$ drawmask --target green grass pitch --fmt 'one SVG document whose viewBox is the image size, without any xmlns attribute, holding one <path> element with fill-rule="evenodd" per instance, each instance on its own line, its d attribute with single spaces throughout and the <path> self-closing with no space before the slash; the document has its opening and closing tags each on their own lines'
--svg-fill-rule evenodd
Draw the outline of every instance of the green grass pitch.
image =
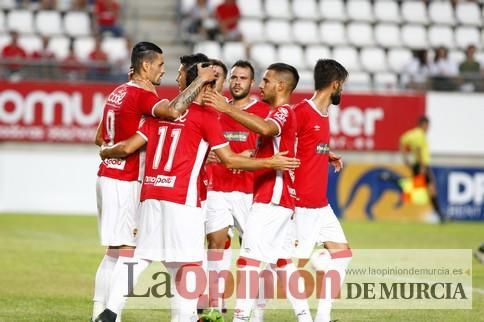
<svg viewBox="0 0 484 322">
<path fill-rule="evenodd" d="M 22 215 L 0 215 L 0 321 L 79 321 L 88 322 L 90 317 L 94 275 L 104 251 L 97 241 L 97 222 L 94 216 L 44 216 Z M 343 226 L 352 248 L 476 248 L 484 239 L 484 225 L 477 223 L 451 223 L 444 225 L 404 224 L 377 222 L 344 222 Z M 419 321 L 428 322 L 463 321 L 467 322 L 484 321 L 484 264 L 479 264 L 474 258 L 473 265 L 473 310 L 371 310 L 335 310 L 332 317 L 341 321 Z M 162 310 L 127 310 L 123 317 L 123 322 L 138 321 L 169 321 L 169 312 Z M 268 310 L 265 321 L 294 321 L 292 310 Z M 227 321 L 232 320 L 229 313 Z"/>
</svg>

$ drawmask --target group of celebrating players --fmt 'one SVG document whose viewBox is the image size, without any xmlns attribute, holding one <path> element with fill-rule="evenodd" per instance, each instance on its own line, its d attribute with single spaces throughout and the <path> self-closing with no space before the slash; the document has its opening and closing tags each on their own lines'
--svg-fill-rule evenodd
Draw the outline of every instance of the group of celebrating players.
<svg viewBox="0 0 484 322">
<path fill-rule="evenodd" d="M 173 297 L 171 301 L 171 321 L 198 321 L 197 306 L 209 307 L 200 320 L 224 321 L 219 312 L 223 310 L 223 283 L 209 280 L 207 302 L 184 296 L 177 291 L 178 276 L 187 276 L 184 282 L 187 289 L 196 289 L 197 279 L 188 277 L 188 273 L 196 264 L 209 272 L 219 273 L 230 270 L 232 229 L 236 227 L 242 240 L 236 269 L 247 276 L 258 276 L 265 265 L 279 276 L 298 275 L 298 269 L 290 258 L 299 258 L 298 267 L 304 267 L 316 244 L 322 244 L 332 256 L 325 270 L 338 271 L 341 284 L 352 255 L 340 224 L 329 204 L 326 196 L 329 164 L 339 171 L 343 165 L 341 158 L 330 151 L 328 109 L 331 104 L 339 104 L 343 85 L 348 75 L 344 67 L 334 60 L 320 59 L 314 68 L 315 91 L 313 97 L 290 106 L 290 99 L 299 79 L 297 69 L 285 63 L 274 63 L 267 67 L 259 85 L 261 101 L 253 98 L 250 93 L 255 84 L 254 67 L 247 61 L 237 61 L 229 71 L 223 62 L 198 54 L 181 56 L 177 82 L 181 93 L 171 101 L 159 98 L 155 86 L 159 85 L 164 72 L 163 51 L 153 43 L 139 42 L 132 50 L 131 61 L 133 70 L 127 83 L 120 85 L 108 96 L 96 137 L 102 160 L 98 174 L 97 188 L 100 238 L 107 251 L 96 272 L 93 314 L 93 321 L 119 321 L 132 284 L 153 261 L 162 262 L 170 275 Z M 236 297 L 233 322 L 263 321 L 264 286 L 241 280 L 237 287 L 257 287 L 260 298 L 248 295 Z M 297 321 L 313 321 L 307 300 L 287 293 L 287 297 L 294 309 Z M 314 322 L 329 322 L 332 298 L 320 298 Z M 221 95 L 227 77 L 231 99 Z"/>
</svg>

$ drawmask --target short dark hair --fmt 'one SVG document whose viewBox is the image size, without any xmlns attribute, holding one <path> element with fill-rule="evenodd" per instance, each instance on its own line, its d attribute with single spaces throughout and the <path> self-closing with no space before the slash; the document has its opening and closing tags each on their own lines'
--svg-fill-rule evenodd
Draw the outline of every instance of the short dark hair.
<svg viewBox="0 0 484 322">
<path fill-rule="evenodd" d="M 185 55 L 180 57 L 180 64 L 182 64 L 185 68 L 187 70 L 192 66 L 199 63 L 205 62 L 209 62 L 211 60 L 204 54 L 200 53 L 196 53 L 196 54 Z"/>
<path fill-rule="evenodd" d="M 186 86 L 188 87 L 198 76 L 198 68 L 197 64 L 193 64 L 187 69 L 186 74 Z M 210 66 L 211 62 L 205 62 L 205 64 L 202 64 L 202 67 L 206 67 Z M 215 84 L 215 80 L 210 83 L 211 85 Z"/>
<path fill-rule="evenodd" d="M 291 76 L 290 86 L 292 91 L 296 88 L 299 80 L 299 75 L 297 69 L 289 64 L 278 62 L 279 63 L 274 63 L 270 65 L 267 69 L 268 70 L 273 70 L 277 72 L 277 73 L 281 73 L 286 74 Z"/>
<path fill-rule="evenodd" d="M 253 66 L 249 61 L 243 60 L 237 60 L 232 66 L 232 68 L 237 67 L 245 68 L 249 68 L 251 72 L 251 79 L 253 80 L 255 77 L 255 71 Z"/>
<path fill-rule="evenodd" d="M 348 76 L 348 71 L 341 64 L 336 61 L 332 59 L 319 59 L 316 64 L 314 68 L 314 78 L 315 90 L 319 90 L 323 89 L 327 87 L 334 81 L 345 81 Z"/>
<path fill-rule="evenodd" d="M 210 59 L 210 61 L 211 65 L 218 66 L 222 68 L 224 73 L 224 78 L 226 78 L 228 73 L 228 70 L 226 66 L 221 60 L 215 59 Z"/>
<path fill-rule="evenodd" d="M 133 47 L 131 55 L 131 65 L 134 69 L 135 72 L 139 71 L 143 62 L 147 60 L 149 61 L 153 60 L 156 54 L 161 54 L 163 53 L 162 49 L 153 43 L 149 42 L 139 42 Z"/>
<path fill-rule="evenodd" d="M 430 121 L 428 117 L 424 115 L 420 117 L 419 116 L 418 122 L 417 124 L 421 126 L 422 125 L 429 124 Z"/>
</svg>

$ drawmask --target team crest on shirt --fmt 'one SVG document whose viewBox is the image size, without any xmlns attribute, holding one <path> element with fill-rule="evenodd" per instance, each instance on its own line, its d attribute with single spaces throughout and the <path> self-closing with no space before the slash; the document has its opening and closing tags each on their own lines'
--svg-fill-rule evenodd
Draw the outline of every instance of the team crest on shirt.
<svg viewBox="0 0 484 322">
<path fill-rule="evenodd" d="M 316 145 L 316 154 L 328 154 L 330 150 L 329 144 L 325 143 L 320 143 Z"/>
<path fill-rule="evenodd" d="M 247 132 L 241 132 L 237 131 L 233 132 L 226 131 L 225 133 L 224 131 L 224 136 L 227 141 L 246 142 L 249 135 L 249 133 Z"/>
<path fill-rule="evenodd" d="M 320 131 L 320 126 L 318 125 L 316 125 L 313 127 L 315 131 Z"/>
</svg>

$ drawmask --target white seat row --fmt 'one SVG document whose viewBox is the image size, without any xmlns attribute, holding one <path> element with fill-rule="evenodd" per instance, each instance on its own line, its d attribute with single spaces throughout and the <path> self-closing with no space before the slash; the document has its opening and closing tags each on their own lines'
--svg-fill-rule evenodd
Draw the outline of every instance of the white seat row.
<svg viewBox="0 0 484 322">
<path fill-rule="evenodd" d="M 0 32 L 11 31 L 15 31 L 26 34 L 37 33 L 50 36 L 55 35 L 61 35 L 65 34 L 72 37 L 85 36 L 91 35 L 91 23 L 90 18 L 87 12 L 75 11 L 67 12 L 63 18 L 59 12 L 51 10 L 43 10 L 34 14 L 31 10 L 13 10 L 5 14 L 0 10 Z"/>
<path fill-rule="evenodd" d="M 101 46 L 108 56 L 108 60 L 113 63 L 126 58 L 129 57 L 129 51 L 127 47 L 126 38 L 107 37 L 104 38 Z M 74 40 L 74 54 L 82 61 L 86 61 L 91 51 L 94 49 L 95 41 L 93 37 L 79 37 Z M 62 60 L 68 55 L 70 42 L 69 38 L 62 36 L 54 36 L 50 39 L 48 47 L 54 54 L 57 59 Z M 33 34 L 19 35 L 19 44 L 29 55 L 42 48 L 42 41 L 40 37 Z M 10 34 L 0 34 L 0 52 L 10 41 Z"/>
<path fill-rule="evenodd" d="M 399 6 L 398 1 L 390 0 L 275 0 L 244 0 L 238 2 L 243 17 L 264 18 L 297 19 L 352 21 L 377 22 L 395 22 L 425 24 L 435 24 L 454 25 L 459 24 L 481 26 L 484 14 L 476 2 L 464 1 L 458 2 L 454 10 L 450 1 L 431 1 L 427 7 L 423 0 L 403 0 Z M 195 4 L 196 0 L 181 0 L 181 12 L 186 12 Z M 223 0 L 209 0 L 210 5 L 214 8 Z"/>
<path fill-rule="evenodd" d="M 417 24 L 408 24 L 401 27 L 395 24 L 387 23 L 381 23 L 374 26 L 368 23 L 360 22 L 353 22 L 346 25 L 336 21 L 319 23 L 305 20 L 297 20 L 292 23 L 282 19 L 271 19 L 264 23 L 257 19 L 243 19 L 240 23 L 240 30 L 246 40 L 251 43 L 269 41 L 277 44 L 282 43 L 316 44 L 320 43 L 330 45 L 351 45 L 359 47 L 377 45 L 385 47 L 397 47 L 406 46 L 412 48 L 423 48 L 444 45 L 450 48 L 458 47 L 463 49 L 471 43 L 479 47 L 479 43 L 484 43 L 484 32 L 481 34 L 478 28 L 470 26 L 453 27 L 440 25 L 433 25 L 427 28 Z"/>
</svg>

